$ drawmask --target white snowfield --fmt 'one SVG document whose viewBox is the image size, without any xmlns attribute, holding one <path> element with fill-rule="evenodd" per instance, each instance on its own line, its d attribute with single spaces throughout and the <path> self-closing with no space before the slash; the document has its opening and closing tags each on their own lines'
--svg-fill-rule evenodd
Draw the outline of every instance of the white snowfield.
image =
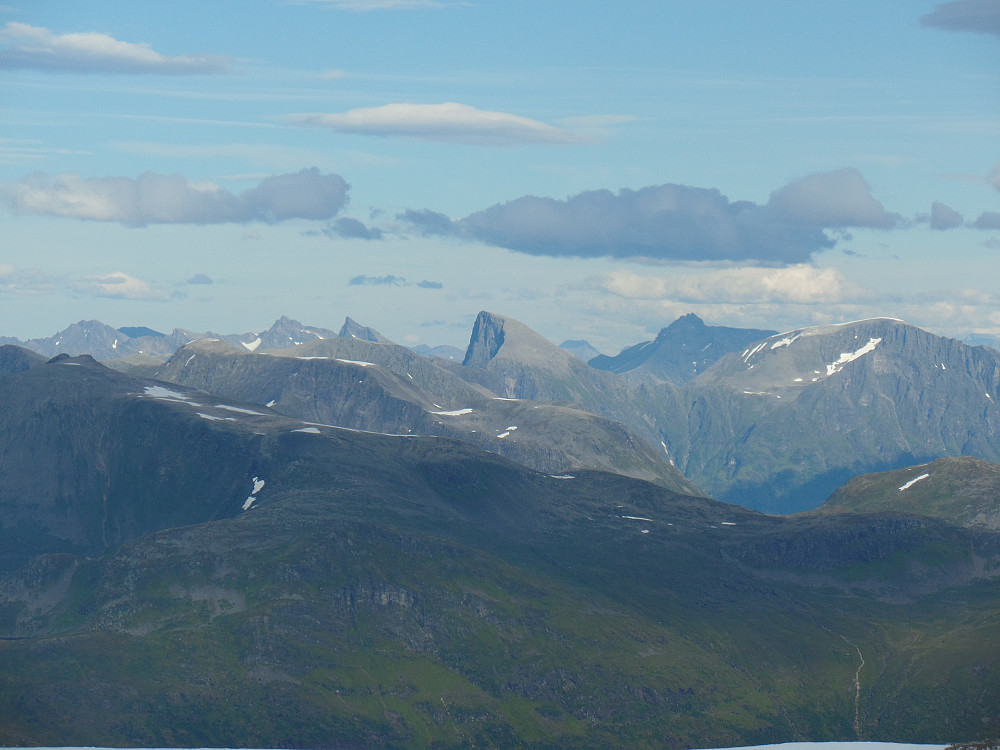
<svg viewBox="0 0 1000 750">
<path fill-rule="evenodd" d="M 467 414 L 473 412 L 473 409 L 469 408 L 465 408 L 461 409 L 448 411 L 436 411 L 430 412 L 433 414 L 443 416 L 459 416 Z"/>
<path fill-rule="evenodd" d="M 249 509 L 257 499 L 257 495 L 264 486 L 266 481 L 255 476 L 252 480 L 253 486 L 250 494 L 243 504 L 242 508 L 244 511 Z"/>
<path fill-rule="evenodd" d="M 143 395 L 159 400 L 181 403 L 191 406 L 201 406 L 201 404 L 191 401 L 189 397 L 181 393 L 159 386 L 145 386 Z"/>
<path fill-rule="evenodd" d="M 837 361 L 827 365 L 827 377 L 841 370 L 845 364 L 849 363 L 874 350 L 878 344 L 882 341 L 881 337 L 878 338 L 870 338 L 867 344 L 866 344 L 859 349 L 852 353 L 848 352 L 842 353 Z"/>
<path fill-rule="evenodd" d="M 262 344 L 262 340 L 259 336 L 253 341 L 248 343 L 244 342 L 241 342 L 242 346 L 248 350 L 248 351 L 253 352 Z"/>
<path fill-rule="evenodd" d="M 213 407 L 215 408 L 243 414 L 262 416 L 264 415 L 260 412 L 243 408 L 221 404 L 217 404 Z"/>
<path fill-rule="evenodd" d="M 920 481 L 929 477 L 931 473 L 925 473 L 907 482 L 903 485 L 898 488 L 899 491 L 904 491 L 908 489 L 916 483 Z"/>
</svg>

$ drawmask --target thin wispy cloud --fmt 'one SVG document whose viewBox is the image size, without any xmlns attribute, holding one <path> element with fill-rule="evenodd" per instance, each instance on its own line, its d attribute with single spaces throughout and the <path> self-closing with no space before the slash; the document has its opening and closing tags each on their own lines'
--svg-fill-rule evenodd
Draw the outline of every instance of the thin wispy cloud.
<svg viewBox="0 0 1000 750">
<path fill-rule="evenodd" d="M 256 186 L 236 195 L 211 182 L 192 182 L 181 175 L 143 174 L 137 178 L 121 177 L 86 178 L 70 173 L 53 177 L 42 174 L 31 175 L 14 184 L 0 188 L 0 199 L 15 213 L 53 216 L 119 223 L 132 226 L 144 226 L 150 224 L 205 224 L 262 222 L 274 223 L 292 219 L 330 220 L 346 204 L 348 185 L 339 175 L 321 173 L 313 167 L 296 173 L 268 176 Z"/>
<path fill-rule="evenodd" d="M 108 274 L 89 277 L 79 280 L 74 286 L 76 292 L 90 296 L 118 299 L 156 301 L 166 301 L 172 298 L 171 292 L 123 272 L 118 271 Z"/>
<path fill-rule="evenodd" d="M 178 56 L 169 56 L 153 50 L 148 44 L 124 42 L 102 33 L 94 32 L 55 34 L 48 29 L 17 22 L 8 22 L 0 31 L 0 69 L 31 69 L 77 73 L 189 75 L 220 74 L 230 72 L 230 59 L 223 56 L 205 54 Z"/>
<path fill-rule="evenodd" d="M 464 5 L 468 3 L 451 0 L 295 0 L 295 4 L 307 4 L 324 5 L 336 9 L 354 12 L 364 12 L 386 10 L 402 10 L 435 9 Z"/>
<path fill-rule="evenodd" d="M 287 115 L 284 120 L 295 125 L 325 129 L 341 133 L 382 137 L 403 137 L 442 142 L 498 146 L 533 144 L 574 144 L 591 142 L 587 139 L 571 131 L 532 119 L 507 113 L 484 110 L 462 104 L 450 102 L 439 104 L 394 103 L 372 108 L 359 108 L 340 113 L 308 113 Z"/>
<path fill-rule="evenodd" d="M 427 280 L 422 280 L 418 282 L 412 282 L 403 277 L 392 274 L 388 274 L 381 276 L 359 275 L 351 278 L 348 282 L 349 285 L 356 286 L 383 286 L 406 287 L 415 286 L 419 288 L 430 289 L 442 289 L 444 285 L 440 282 Z"/>
<path fill-rule="evenodd" d="M 934 11 L 921 17 L 920 22 L 923 26 L 949 31 L 971 32 L 989 34 L 1000 36 L 1000 3 L 995 0 L 954 0 L 936 6 Z"/>
<path fill-rule="evenodd" d="M 668 277 L 660 277 L 626 271 L 616 271 L 601 278 L 598 283 L 599 288 L 620 297 L 633 300 L 664 300 L 699 304 L 723 302 L 733 304 L 826 304 L 860 300 L 868 296 L 867 291 L 849 281 L 837 270 L 829 268 L 817 268 L 804 263 L 783 268 L 767 268 L 751 267 L 714 270 L 706 273 L 673 274 Z"/>
</svg>

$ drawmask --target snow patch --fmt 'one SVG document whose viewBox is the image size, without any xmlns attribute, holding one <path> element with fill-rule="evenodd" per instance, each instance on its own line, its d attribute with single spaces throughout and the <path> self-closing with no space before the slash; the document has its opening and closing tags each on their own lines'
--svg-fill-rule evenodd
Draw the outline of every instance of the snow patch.
<svg viewBox="0 0 1000 750">
<path fill-rule="evenodd" d="M 260 412 L 248 409 L 242 408 L 226 405 L 218 404 L 213 408 L 221 409 L 233 412 L 251 415 L 257 415 L 261 416 L 264 415 Z"/>
<path fill-rule="evenodd" d="M 196 356 L 196 354 L 192 354 L 186 361 L 183 367 L 187 367 L 187 366 Z"/>
<path fill-rule="evenodd" d="M 637 520 L 649 522 L 654 522 L 654 519 L 643 517 L 639 517 L 627 515 L 623 515 L 621 518 L 631 520 Z"/>
<path fill-rule="evenodd" d="M 263 340 L 258 336 L 255 340 L 249 343 L 241 342 L 242 346 L 248 350 L 248 351 L 253 352 L 259 347 Z"/>
<path fill-rule="evenodd" d="M 344 363 L 351 364 L 363 367 L 375 366 L 374 363 L 362 361 L 357 361 L 337 358 L 336 361 Z"/>
<path fill-rule="evenodd" d="M 274 406 L 276 404 L 276 400 L 271 399 L 267 404 L 264 405 L 269 408 Z"/>
<path fill-rule="evenodd" d="M 920 481 L 929 477 L 931 473 L 925 473 L 907 482 L 903 485 L 898 488 L 899 491 L 904 491 L 912 486 L 916 483 Z"/>
<path fill-rule="evenodd" d="M 790 337 L 787 336 L 783 338 L 771 345 L 770 349 L 772 350 L 780 348 L 789 346 L 796 340 L 801 337 L 801 332 L 795 335 Z"/>
<path fill-rule="evenodd" d="M 297 356 L 296 358 L 300 360 L 327 360 L 330 358 L 327 356 Z"/>
<path fill-rule="evenodd" d="M 497 438 L 502 439 L 507 437 L 511 434 L 509 433 L 511 432 L 507 431 L 497 435 Z"/>
<path fill-rule="evenodd" d="M 169 401 L 186 404 L 192 406 L 200 406 L 201 404 L 191 401 L 189 397 L 178 392 L 159 386 L 144 386 L 144 395 L 158 400 Z"/>
<path fill-rule="evenodd" d="M 265 485 L 265 481 L 255 476 L 252 479 L 253 487 L 250 494 L 244 502 L 242 508 L 244 511 L 250 508 L 257 498 L 256 496 Z"/>
<path fill-rule="evenodd" d="M 767 344 L 767 340 L 759 344 L 752 349 L 745 350 L 741 358 L 743 359 L 744 363 L 748 363 L 749 359 L 754 356 L 757 352 L 761 351 Z"/>
<path fill-rule="evenodd" d="M 575 479 L 575 476 L 571 475 L 548 475 L 548 478 L 563 480 Z"/>
<path fill-rule="evenodd" d="M 224 418 L 199 412 L 196 412 L 198 416 L 207 420 L 214 421 L 237 421 L 232 417 L 228 417 Z"/>
<path fill-rule="evenodd" d="M 310 427 L 299 428 L 291 431 L 294 432 L 304 433 L 311 434 L 321 434 L 321 431 L 317 427 L 308 426 Z"/>
<path fill-rule="evenodd" d="M 881 337 L 877 338 L 870 338 L 867 344 L 866 344 L 859 349 L 852 353 L 848 352 L 841 353 L 840 357 L 834 363 L 826 365 L 827 370 L 826 375 L 830 376 L 841 370 L 847 364 L 874 350 L 878 344 L 882 341 Z"/>
<path fill-rule="evenodd" d="M 461 409 L 448 411 L 436 411 L 430 413 L 443 416 L 459 416 L 473 412 L 473 409 L 469 408 L 465 408 Z"/>
</svg>

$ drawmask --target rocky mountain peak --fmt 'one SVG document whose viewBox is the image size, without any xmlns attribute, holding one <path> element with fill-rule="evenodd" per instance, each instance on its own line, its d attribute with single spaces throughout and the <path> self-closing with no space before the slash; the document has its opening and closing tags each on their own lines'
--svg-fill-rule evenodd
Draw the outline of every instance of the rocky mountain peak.
<svg viewBox="0 0 1000 750">
<path fill-rule="evenodd" d="M 501 316 L 485 311 L 481 311 L 476 319 L 463 363 L 463 366 L 469 367 L 484 368 L 489 361 L 496 357 L 505 341 L 505 319 Z"/>
<path fill-rule="evenodd" d="M 393 343 L 391 340 L 385 337 L 375 329 L 362 325 L 348 316 L 345 321 L 338 335 L 342 338 L 352 338 L 375 343 Z"/>
</svg>

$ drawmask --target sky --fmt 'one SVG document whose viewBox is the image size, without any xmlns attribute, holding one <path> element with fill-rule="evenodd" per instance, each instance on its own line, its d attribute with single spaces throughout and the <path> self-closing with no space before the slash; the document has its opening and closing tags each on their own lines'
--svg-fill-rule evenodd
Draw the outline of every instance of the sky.
<svg viewBox="0 0 1000 750">
<path fill-rule="evenodd" d="M 46 337 L 77 321 L 226 333 L 263 330 L 282 315 L 336 330 L 347 315 L 401 344 L 465 346 L 480 309 L 516 318 L 555 342 L 584 339 L 608 355 L 650 337 L 681 315 L 693 312 L 710 324 L 780 330 L 880 316 L 896 317 L 943 335 L 1000 334 L 1000 1 L 738 0 L 180 0 L 165 4 L 114 0 L 16 0 L 0 9 L 0 336 Z"/>
</svg>

